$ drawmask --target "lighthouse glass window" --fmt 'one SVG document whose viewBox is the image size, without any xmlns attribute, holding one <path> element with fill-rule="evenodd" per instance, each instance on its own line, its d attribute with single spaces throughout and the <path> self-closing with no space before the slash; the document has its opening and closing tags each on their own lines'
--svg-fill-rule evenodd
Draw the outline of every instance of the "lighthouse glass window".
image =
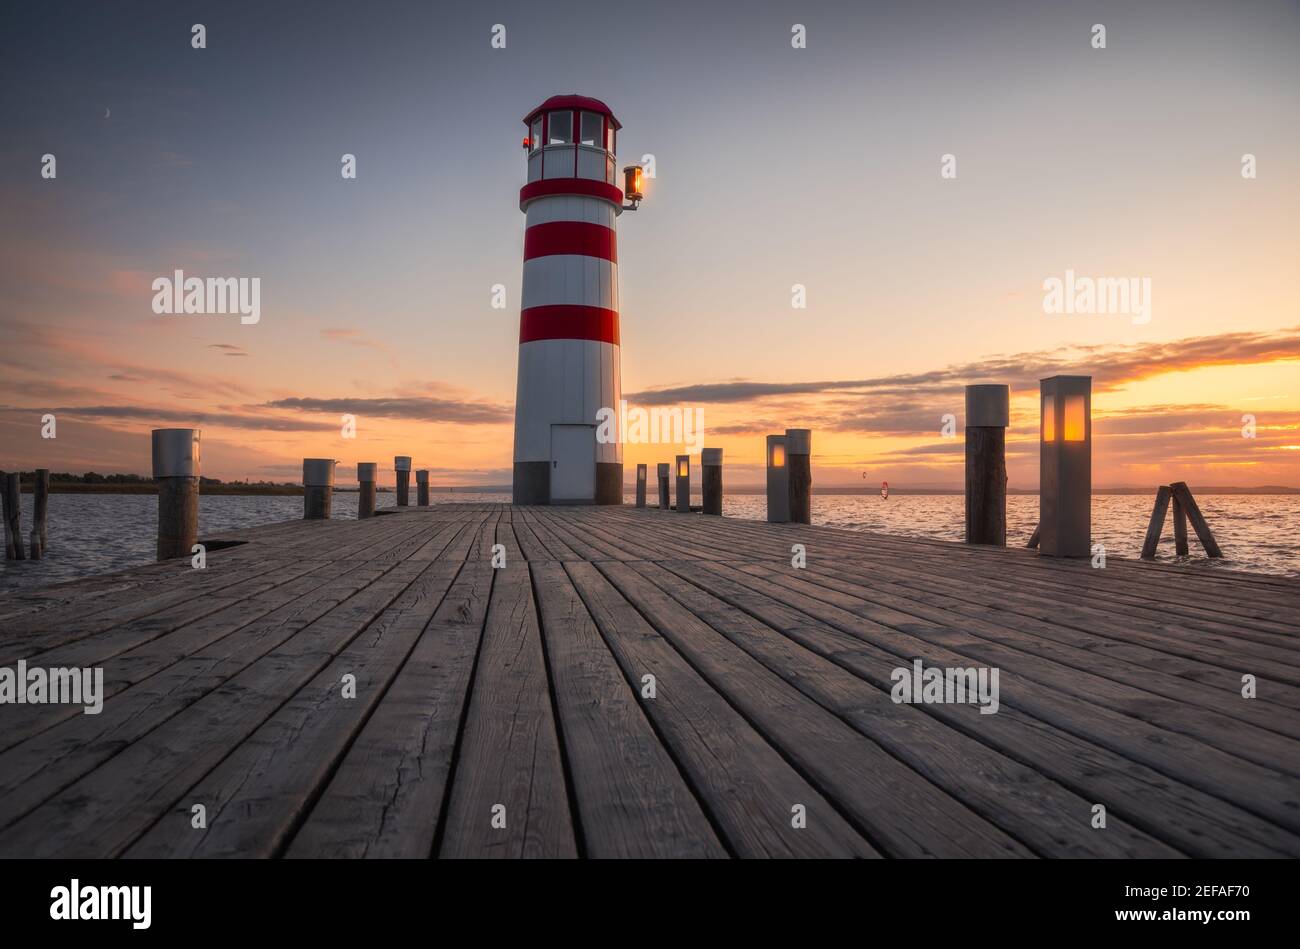
<svg viewBox="0 0 1300 949">
<path fill-rule="evenodd" d="M 539 116 L 533 119 L 530 129 L 530 150 L 535 151 L 541 147 L 542 143 L 542 118 Z"/>
<path fill-rule="evenodd" d="M 553 112 L 549 114 L 547 145 L 557 145 L 572 144 L 573 140 L 572 130 L 573 120 L 573 112 Z"/>
<path fill-rule="evenodd" d="M 582 112 L 580 122 L 580 143 L 585 146 L 600 147 L 602 138 L 603 126 L 603 119 L 600 114 L 589 112 Z"/>
</svg>

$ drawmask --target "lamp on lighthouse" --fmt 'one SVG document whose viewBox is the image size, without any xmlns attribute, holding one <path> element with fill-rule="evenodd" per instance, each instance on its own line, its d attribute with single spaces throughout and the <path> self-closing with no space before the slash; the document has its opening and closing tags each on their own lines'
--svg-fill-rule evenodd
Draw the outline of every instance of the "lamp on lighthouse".
<svg viewBox="0 0 1300 949">
<path fill-rule="evenodd" d="M 644 197 L 642 190 L 643 186 L 643 167 L 639 165 L 630 165 L 623 168 L 625 181 L 624 191 L 627 198 L 633 204 L 624 207 L 624 210 L 635 210 L 640 202 Z"/>
</svg>

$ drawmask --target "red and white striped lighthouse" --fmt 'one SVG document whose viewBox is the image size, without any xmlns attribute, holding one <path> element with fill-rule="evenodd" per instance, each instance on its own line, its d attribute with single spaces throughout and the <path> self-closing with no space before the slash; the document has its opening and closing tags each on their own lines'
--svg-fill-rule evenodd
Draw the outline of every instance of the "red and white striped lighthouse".
<svg viewBox="0 0 1300 949">
<path fill-rule="evenodd" d="M 513 491 L 515 504 L 583 503 L 618 504 L 622 501 L 622 447 L 616 432 L 613 441 L 597 441 L 598 411 L 607 407 L 617 415 L 621 397 L 616 232 L 616 219 L 624 208 L 615 156 L 618 121 L 603 101 L 576 95 L 552 96 L 526 116 L 527 183 L 520 191 L 520 208 L 526 215 L 514 450 Z"/>
</svg>

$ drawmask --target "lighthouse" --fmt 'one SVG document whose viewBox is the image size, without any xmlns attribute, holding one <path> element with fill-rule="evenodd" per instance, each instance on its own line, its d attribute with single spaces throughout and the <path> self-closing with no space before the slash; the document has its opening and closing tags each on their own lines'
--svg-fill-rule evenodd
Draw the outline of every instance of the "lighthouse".
<svg viewBox="0 0 1300 949">
<path fill-rule="evenodd" d="M 624 209 L 634 209 L 640 198 L 640 167 L 625 168 L 629 205 L 625 207 L 615 157 L 619 123 L 608 106 L 596 99 L 573 94 L 549 98 L 523 118 L 526 126 L 527 182 L 520 190 L 520 210 L 526 215 L 514 442 L 513 497 L 516 504 L 619 504 L 622 500 L 622 446 L 618 438 L 598 440 L 598 414 L 602 407 L 618 413 L 621 399 L 616 220 Z"/>
</svg>

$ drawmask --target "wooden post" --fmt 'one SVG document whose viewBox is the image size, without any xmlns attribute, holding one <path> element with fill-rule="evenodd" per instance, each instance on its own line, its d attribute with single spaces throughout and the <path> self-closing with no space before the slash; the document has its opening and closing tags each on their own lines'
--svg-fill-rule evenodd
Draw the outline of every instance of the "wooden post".
<svg viewBox="0 0 1300 949">
<path fill-rule="evenodd" d="M 1177 494 L 1172 495 L 1172 507 L 1174 522 L 1175 551 L 1177 556 L 1189 556 L 1189 550 L 1187 532 L 1187 519 L 1186 512 Z"/>
<path fill-rule="evenodd" d="M 50 470 L 46 468 L 37 468 L 35 472 L 35 477 L 33 490 L 34 498 L 33 530 L 38 534 L 40 550 L 42 554 L 48 551 L 47 522 L 48 499 L 50 480 Z"/>
<path fill-rule="evenodd" d="M 659 463 L 657 470 L 659 497 L 659 508 L 663 510 L 668 510 L 670 506 L 669 479 L 671 466 L 666 463 Z"/>
<path fill-rule="evenodd" d="M 787 523 L 790 519 L 789 475 L 787 461 L 787 440 L 785 435 L 767 435 L 766 440 L 766 475 L 767 521 L 771 523 Z"/>
<path fill-rule="evenodd" d="M 357 463 L 357 477 L 359 485 L 358 514 L 358 519 L 374 517 L 376 506 L 376 493 L 377 463 Z"/>
<path fill-rule="evenodd" d="M 1005 431 L 1009 421 L 1009 389 L 1008 385 L 983 384 L 965 386 L 965 543 L 1006 547 L 1006 496 Z"/>
<path fill-rule="evenodd" d="M 198 537 L 198 517 L 201 463 L 200 446 L 200 429 L 159 429 L 152 431 L 152 466 L 158 492 L 158 517 L 157 560 L 191 556 Z"/>
<path fill-rule="evenodd" d="M 332 496 L 335 474 L 335 461 L 331 459 L 309 458 L 303 460 L 304 519 L 330 519 L 332 511 Z"/>
<path fill-rule="evenodd" d="M 3 493 L 3 510 L 6 545 L 6 560 L 24 560 L 25 556 L 21 533 L 21 509 L 20 472 L 4 474 Z"/>
<path fill-rule="evenodd" d="M 810 465 L 811 443 L 811 429 L 788 429 L 785 436 L 788 468 L 789 520 L 793 523 L 811 524 L 811 469 Z"/>
<path fill-rule="evenodd" d="M 1151 559 L 1155 557 L 1162 531 L 1171 494 L 1171 488 L 1167 486 L 1159 486 L 1153 510 L 1146 534 L 1141 554 L 1141 559 Z"/>
<path fill-rule="evenodd" d="M 647 479 L 647 464 L 638 464 L 636 471 L 636 499 L 635 506 L 643 509 L 646 505 Z"/>
<path fill-rule="evenodd" d="M 690 462 L 689 455 L 678 455 L 675 460 L 676 476 L 676 510 L 681 513 L 690 513 Z"/>
<path fill-rule="evenodd" d="M 723 491 L 722 474 L 722 464 L 723 450 L 719 448 L 703 448 L 701 455 L 703 514 L 721 516 Z"/>
<path fill-rule="evenodd" d="M 411 465 L 412 460 L 410 456 L 395 456 L 396 488 L 396 504 L 401 507 L 409 506 L 409 489 Z"/>
<path fill-rule="evenodd" d="M 429 471 L 426 469 L 416 470 L 417 490 L 417 505 L 423 507 L 429 506 Z"/>
<path fill-rule="evenodd" d="M 1180 502 L 1186 513 L 1207 556 L 1220 559 L 1223 555 L 1188 486 L 1185 482 L 1175 482 L 1169 487 L 1173 494 Z"/>
</svg>

